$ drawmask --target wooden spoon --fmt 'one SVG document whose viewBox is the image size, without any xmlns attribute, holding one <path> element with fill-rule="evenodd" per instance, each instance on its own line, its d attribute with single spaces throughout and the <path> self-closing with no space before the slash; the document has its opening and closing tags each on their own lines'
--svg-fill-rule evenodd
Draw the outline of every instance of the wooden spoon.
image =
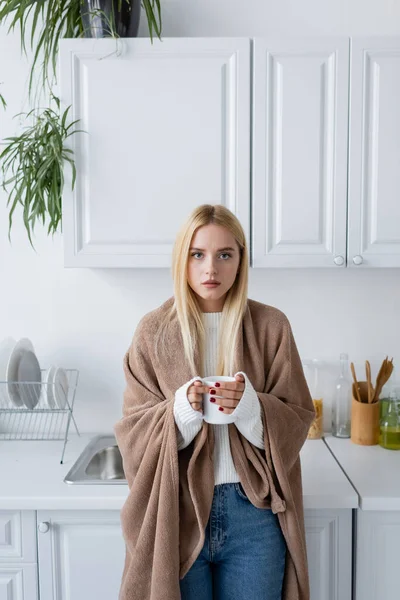
<svg viewBox="0 0 400 600">
<path fill-rule="evenodd" d="M 359 402 L 361 402 L 361 399 L 359 391 L 358 382 L 356 376 L 354 364 L 352 361 L 350 364 L 353 378 L 354 381 L 356 394 Z"/>
<path fill-rule="evenodd" d="M 368 402 L 369 403 L 371 403 L 374 392 L 371 382 L 371 369 L 370 364 L 368 360 L 365 361 L 366 365 L 367 386 Z"/>
</svg>

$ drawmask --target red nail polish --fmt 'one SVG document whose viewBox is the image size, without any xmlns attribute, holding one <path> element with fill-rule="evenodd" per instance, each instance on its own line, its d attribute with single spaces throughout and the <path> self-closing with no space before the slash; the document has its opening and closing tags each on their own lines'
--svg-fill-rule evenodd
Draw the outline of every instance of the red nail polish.
<svg viewBox="0 0 400 600">
<path fill-rule="evenodd" d="M 210 401 L 214 403 L 216 400 L 215 398 L 210 398 Z"/>
<path fill-rule="evenodd" d="M 215 382 L 214 386 L 215 384 L 215 387 L 220 387 L 220 383 L 219 382 Z"/>
<path fill-rule="evenodd" d="M 219 410 L 222 411 L 225 409 L 223 407 L 219 407 Z"/>
<path fill-rule="evenodd" d="M 212 389 L 210 390 L 210 394 L 215 394 L 216 392 L 216 390 Z"/>
</svg>

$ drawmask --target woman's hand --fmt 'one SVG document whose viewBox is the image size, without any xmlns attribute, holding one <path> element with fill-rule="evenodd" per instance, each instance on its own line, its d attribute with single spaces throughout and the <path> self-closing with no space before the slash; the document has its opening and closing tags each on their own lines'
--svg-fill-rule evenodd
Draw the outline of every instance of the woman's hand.
<svg viewBox="0 0 400 600">
<path fill-rule="evenodd" d="M 237 381 L 233 382 L 225 381 L 215 382 L 214 387 L 210 387 L 210 395 L 214 389 L 216 394 L 223 397 L 213 399 L 211 395 L 209 399 L 219 405 L 219 410 L 223 411 L 226 414 L 231 414 L 235 409 L 241 400 L 245 386 L 243 374 L 238 374 L 234 376 Z"/>
<path fill-rule="evenodd" d="M 203 394 L 209 392 L 209 386 L 203 384 L 201 380 L 195 380 L 193 384 L 188 387 L 187 392 L 187 397 L 193 409 L 203 413 Z"/>
</svg>

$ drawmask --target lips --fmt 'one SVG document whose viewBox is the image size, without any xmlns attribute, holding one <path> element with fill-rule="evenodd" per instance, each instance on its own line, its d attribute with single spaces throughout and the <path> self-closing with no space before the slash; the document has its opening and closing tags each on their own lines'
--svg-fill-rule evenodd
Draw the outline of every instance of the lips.
<svg viewBox="0 0 400 600">
<path fill-rule="evenodd" d="M 220 285 L 220 282 L 214 281 L 207 281 L 202 284 L 204 285 L 215 286 Z"/>
</svg>

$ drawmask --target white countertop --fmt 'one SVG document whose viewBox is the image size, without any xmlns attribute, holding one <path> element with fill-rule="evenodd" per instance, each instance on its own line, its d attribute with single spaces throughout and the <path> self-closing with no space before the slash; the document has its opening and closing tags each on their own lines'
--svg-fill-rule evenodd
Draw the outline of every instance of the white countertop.
<svg viewBox="0 0 400 600">
<path fill-rule="evenodd" d="M 81 485 L 64 483 L 64 478 L 88 443 L 97 434 L 70 434 L 66 446 L 63 465 L 60 462 L 64 441 L 0 441 L 0 482 L 0 509 L 29 509 L 34 510 L 57 509 L 120 509 L 128 494 L 128 488 L 126 484 Z"/>
<path fill-rule="evenodd" d="M 340 439 L 326 433 L 325 441 L 346 473 L 353 486 L 358 491 L 360 508 L 364 510 L 400 510 L 400 451 L 387 450 L 378 445 L 370 446 L 362 446 L 354 443 L 349 439 Z"/>
<path fill-rule="evenodd" d="M 325 444 L 323 440 L 306 440 L 300 454 L 302 469 L 302 475 L 304 506 L 305 509 L 319 509 L 358 508 L 358 497 L 356 492 L 351 485 L 335 459 Z"/>
<path fill-rule="evenodd" d="M 33 510 L 56 509 L 121 509 L 128 495 L 128 486 L 124 484 L 83 485 L 79 484 L 68 485 L 62 481 L 84 448 L 96 434 L 83 434 L 79 437 L 70 433 L 66 448 L 63 464 L 59 464 L 64 441 L 0 441 L 1 466 L 0 509 L 26 509 Z M 322 440 L 307 440 L 301 451 L 304 505 L 304 509 L 347 508 L 354 508 L 358 506 L 358 497 L 330 452 Z"/>
</svg>

